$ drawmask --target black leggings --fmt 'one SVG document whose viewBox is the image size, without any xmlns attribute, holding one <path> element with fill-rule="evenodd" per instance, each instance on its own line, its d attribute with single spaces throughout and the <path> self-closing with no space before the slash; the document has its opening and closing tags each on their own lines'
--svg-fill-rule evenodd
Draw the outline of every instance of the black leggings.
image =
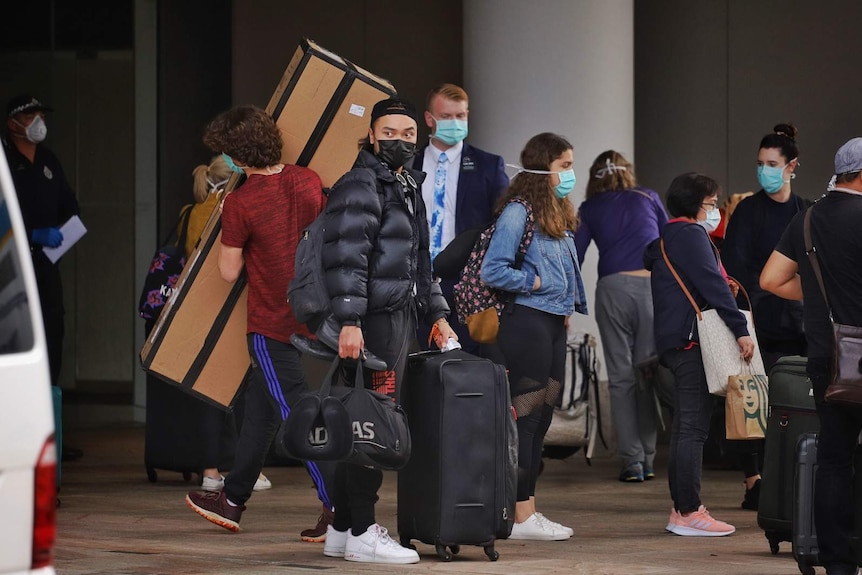
<svg viewBox="0 0 862 575">
<path fill-rule="evenodd" d="M 517 501 L 525 501 L 535 494 L 536 483 L 541 463 L 541 456 L 544 437 L 551 423 L 554 406 L 559 398 L 565 369 L 566 339 L 565 317 L 515 304 L 512 314 L 505 310 L 501 317 L 501 323 L 497 341 L 509 371 L 510 392 L 517 417 L 517 425 L 519 436 L 519 460 Z"/>
</svg>

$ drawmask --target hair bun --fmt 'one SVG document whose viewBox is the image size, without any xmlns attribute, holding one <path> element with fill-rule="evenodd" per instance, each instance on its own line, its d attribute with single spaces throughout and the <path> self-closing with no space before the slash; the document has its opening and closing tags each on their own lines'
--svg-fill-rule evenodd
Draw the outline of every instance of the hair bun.
<svg viewBox="0 0 862 575">
<path fill-rule="evenodd" d="M 791 140 L 795 142 L 797 134 L 797 128 L 793 125 L 789 123 L 782 123 L 782 124 L 775 125 L 773 129 L 776 134 L 784 136 Z"/>
</svg>

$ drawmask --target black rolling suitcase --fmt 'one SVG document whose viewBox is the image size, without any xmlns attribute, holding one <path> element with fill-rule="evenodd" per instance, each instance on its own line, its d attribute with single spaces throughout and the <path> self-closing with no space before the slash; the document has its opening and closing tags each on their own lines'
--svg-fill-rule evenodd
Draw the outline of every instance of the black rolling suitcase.
<svg viewBox="0 0 862 575">
<path fill-rule="evenodd" d="M 793 493 L 797 442 L 801 434 L 819 431 L 819 422 L 815 409 L 812 385 L 805 371 L 807 359 L 798 355 L 780 358 L 769 373 L 769 407 L 757 523 L 764 531 L 773 554 L 778 554 L 780 541 L 792 541 Z"/>
<path fill-rule="evenodd" d="M 813 497 L 817 464 L 817 433 L 807 433 L 800 436 L 797 447 L 797 460 L 794 487 L 794 499 L 792 527 L 792 551 L 801 572 L 805 575 L 815 575 L 814 567 L 820 565 L 818 544 L 813 513 Z M 858 564 L 862 564 L 862 540 L 858 535 L 862 528 L 862 471 L 858 471 L 854 475 L 854 505 L 856 510 L 855 521 L 857 535 L 852 542 L 854 553 Z M 857 447 L 854 459 L 854 469 L 862 470 L 862 447 Z"/>
<path fill-rule="evenodd" d="M 413 539 L 435 546 L 438 556 L 448 562 L 462 545 L 481 545 L 492 562 L 500 556 L 494 547 L 496 539 L 508 537 L 513 526 L 517 479 L 517 431 L 511 406 L 507 375 L 504 367 L 459 350 L 444 353 L 426 352 L 411 355 L 401 400 L 408 417 L 412 443 L 411 461 L 398 474 L 398 530 L 402 546 L 410 546 Z"/>
<path fill-rule="evenodd" d="M 184 480 L 189 481 L 193 473 L 200 475 L 204 467 L 207 456 L 205 451 L 212 441 L 208 434 L 219 433 L 218 467 L 222 471 L 229 470 L 232 466 L 237 436 L 233 415 L 206 403 L 177 388 L 151 375 L 147 375 L 147 398 L 144 458 L 147 477 L 152 482 L 156 482 L 158 477 L 156 469 L 181 472 Z"/>
</svg>

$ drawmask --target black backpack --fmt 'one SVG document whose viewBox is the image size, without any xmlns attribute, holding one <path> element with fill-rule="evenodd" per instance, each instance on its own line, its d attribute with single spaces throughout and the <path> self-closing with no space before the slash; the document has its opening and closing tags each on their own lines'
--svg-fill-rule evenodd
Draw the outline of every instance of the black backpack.
<svg viewBox="0 0 862 575">
<path fill-rule="evenodd" d="M 303 231 L 295 254 L 295 274 L 288 287 L 288 300 L 294 316 L 298 322 L 306 324 L 312 332 L 316 332 L 323 321 L 330 313 L 331 306 L 324 278 L 322 259 L 323 237 L 328 221 L 328 214 L 324 211 Z"/>
<path fill-rule="evenodd" d="M 298 322 L 306 324 L 312 333 L 316 333 L 323 323 L 331 314 L 331 304 L 325 282 L 322 260 L 323 238 L 330 217 L 325 209 L 303 232 L 297 247 L 295 258 L 295 274 L 289 285 L 287 296 L 294 316 Z M 383 191 L 377 181 L 377 190 L 382 209 L 384 204 Z M 373 170 L 367 169 L 373 179 L 377 180 Z M 335 184 L 336 188 L 341 181 Z"/>
<path fill-rule="evenodd" d="M 139 316 L 147 320 L 155 320 L 173 293 L 174 289 L 186 262 L 185 249 L 188 227 L 192 206 L 190 205 L 182 212 L 176 225 L 164 244 L 156 250 L 146 277 L 139 301 L 138 310 Z M 176 236 L 179 229 L 179 237 Z"/>
</svg>

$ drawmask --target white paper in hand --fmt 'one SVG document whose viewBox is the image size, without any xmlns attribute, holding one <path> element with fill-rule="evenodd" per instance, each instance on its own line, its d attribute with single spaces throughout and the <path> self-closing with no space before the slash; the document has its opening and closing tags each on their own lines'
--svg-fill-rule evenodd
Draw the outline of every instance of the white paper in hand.
<svg viewBox="0 0 862 575">
<path fill-rule="evenodd" d="M 63 235 L 63 241 L 60 246 L 53 248 L 43 247 L 44 253 L 52 263 L 56 263 L 59 259 L 65 253 L 86 234 L 87 229 L 77 215 L 72 217 L 60 227 L 60 231 Z"/>
</svg>

